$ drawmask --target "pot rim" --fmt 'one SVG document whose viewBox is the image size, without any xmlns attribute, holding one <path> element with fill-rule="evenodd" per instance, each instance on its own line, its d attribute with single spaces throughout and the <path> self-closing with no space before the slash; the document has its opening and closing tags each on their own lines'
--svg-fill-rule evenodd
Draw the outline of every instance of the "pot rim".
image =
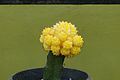
<svg viewBox="0 0 120 80">
<path fill-rule="evenodd" d="M 12 75 L 12 77 L 8 80 L 15 80 L 13 78 L 17 75 L 18 75 L 22 73 L 34 70 L 41 70 L 41 73 L 43 69 L 44 71 L 44 68 L 35 68 L 31 69 L 23 70 Z M 75 71 L 80 72 L 85 74 L 83 75 L 87 75 L 87 76 L 86 80 L 91 80 L 91 78 L 89 74 L 83 71 L 75 69 L 69 68 L 64 68 L 64 70 L 68 71 L 72 71 L 70 72 Z M 72 78 L 70 77 L 71 79 L 68 80 L 72 80 Z M 41 80 L 43 80 L 42 78 Z"/>
</svg>

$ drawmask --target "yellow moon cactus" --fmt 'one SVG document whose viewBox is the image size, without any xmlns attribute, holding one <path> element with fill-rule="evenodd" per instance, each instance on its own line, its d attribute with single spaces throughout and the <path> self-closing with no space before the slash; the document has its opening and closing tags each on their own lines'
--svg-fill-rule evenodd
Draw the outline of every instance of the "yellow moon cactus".
<svg viewBox="0 0 120 80">
<path fill-rule="evenodd" d="M 45 50 L 52 51 L 53 55 L 60 56 L 58 55 L 63 55 L 68 57 L 71 56 L 77 55 L 79 54 L 84 41 L 83 42 L 83 38 L 79 35 L 77 33 L 78 31 L 76 29 L 75 25 L 74 25 L 70 23 L 65 21 L 60 21 L 62 22 L 57 23 L 51 27 L 46 28 L 42 31 L 42 35 L 40 37 L 40 42 L 43 43 L 43 48 L 44 46 Z"/>
</svg>

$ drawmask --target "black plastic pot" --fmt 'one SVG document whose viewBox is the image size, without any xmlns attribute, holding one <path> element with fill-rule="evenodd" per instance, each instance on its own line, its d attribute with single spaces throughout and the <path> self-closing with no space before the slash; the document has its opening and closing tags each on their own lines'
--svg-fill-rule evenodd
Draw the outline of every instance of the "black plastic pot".
<svg viewBox="0 0 120 80">
<path fill-rule="evenodd" d="M 42 80 L 44 68 L 36 68 L 38 69 L 33 69 L 27 70 L 20 72 L 19 72 L 12 76 L 13 77 L 9 80 Z M 64 68 L 63 73 L 61 79 L 62 80 L 90 80 L 90 78 L 87 73 L 86 73 L 82 71 L 76 70 L 74 69 Z"/>
</svg>

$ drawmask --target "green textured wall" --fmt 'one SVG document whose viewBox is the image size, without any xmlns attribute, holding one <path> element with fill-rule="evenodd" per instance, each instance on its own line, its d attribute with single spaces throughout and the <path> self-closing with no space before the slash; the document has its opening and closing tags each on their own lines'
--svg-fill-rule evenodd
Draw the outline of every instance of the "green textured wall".
<svg viewBox="0 0 120 80">
<path fill-rule="evenodd" d="M 19 71 L 34 68 L 42 67 L 45 65 L 46 57 L 46 53 L 43 49 L 39 41 L 39 36 L 44 26 L 51 26 L 60 20 L 66 20 L 71 22 L 76 25 L 76 26 L 80 33 L 84 38 L 85 43 L 83 48 L 82 49 L 81 55 L 71 58 L 65 60 L 65 66 L 73 68 L 82 70 L 88 72 L 94 80 L 120 80 L 119 74 L 120 74 L 120 42 L 120 5 L 66 5 L 45 5 L 47 6 L 41 5 L 18 5 L 13 5 L 9 6 L 1 5 L 0 8 L 0 80 L 8 80 L 12 74 L 13 74 Z"/>
</svg>

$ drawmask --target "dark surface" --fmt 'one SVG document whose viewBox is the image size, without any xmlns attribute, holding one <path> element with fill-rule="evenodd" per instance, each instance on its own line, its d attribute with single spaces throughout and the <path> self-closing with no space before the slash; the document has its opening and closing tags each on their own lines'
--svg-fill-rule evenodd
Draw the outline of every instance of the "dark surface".
<svg viewBox="0 0 120 80">
<path fill-rule="evenodd" d="M 96 3 L 99 4 L 105 4 L 116 3 L 120 3 L 120 0 L 0 0 L 0 3 L 7 4 L 89 4 L 87 3 L 92 4 Z"/>
<path fill-rule="evenodd" d="M 24 71 L 17 73 L 14 75 L 13 74 L 12 80 L 41 80 L 42 78 L 44 69 L 42 68 L 36 68 L 38 69 L 33 69 Z M 86 73 L 78 70 L 72 69 L 64 68 L 62 78 L 61 76 L 61 80 L 69 80 L 69 78 L 72 78 L 72 80 L 87 80 L 88 76 Z"/>
</svg>

